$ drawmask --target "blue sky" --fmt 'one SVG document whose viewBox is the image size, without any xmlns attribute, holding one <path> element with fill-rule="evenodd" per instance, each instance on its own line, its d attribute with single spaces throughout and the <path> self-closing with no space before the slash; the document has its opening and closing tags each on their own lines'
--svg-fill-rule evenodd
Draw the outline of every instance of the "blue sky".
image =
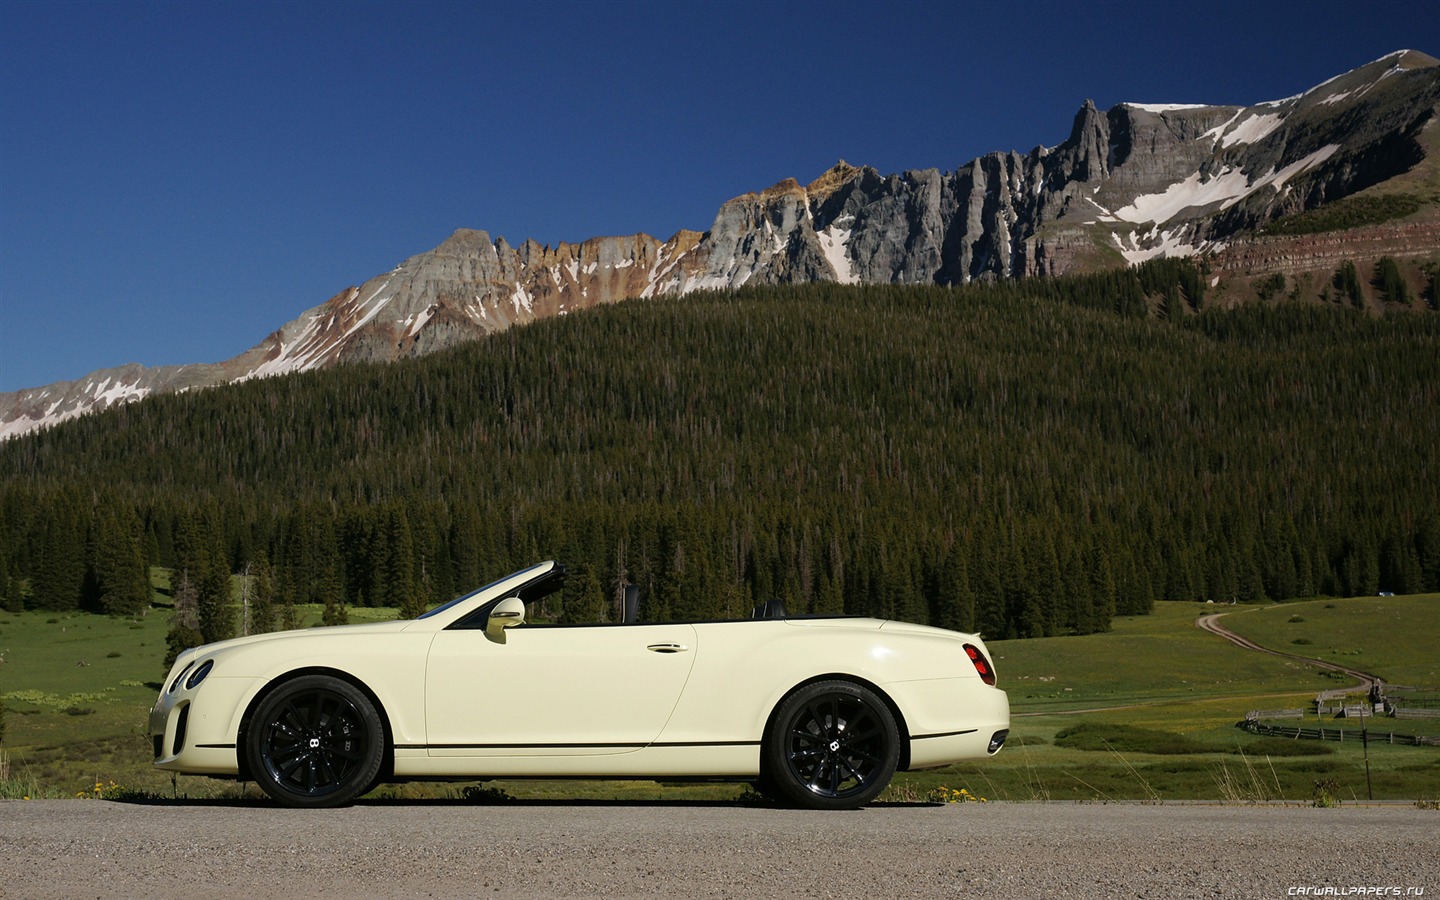
<svg viewBox="0 0 1440 900">
<path fill-rule="evenodd" d="M 1367 2 L 656 3 L 0 2 L 0 392 L 35 386 L 130 362 L 152 365 L 218 361 L 238 354 L 302 311 L 442 241 L 459 226 L 548 243 L 643 231 L 664 239 L 683 227 L 705 231 L 725 199 L 790 177 L 810 181 L 840 158 L 889 172 L 931 167 L 949 171 L 986 152 L 1058 144 L 1086 97 L 1105 108 L 1119 102 L 1250 103 L 1287 96 L 1400 48 L 1440 55 L 1440 4 Z"/>
</svg>

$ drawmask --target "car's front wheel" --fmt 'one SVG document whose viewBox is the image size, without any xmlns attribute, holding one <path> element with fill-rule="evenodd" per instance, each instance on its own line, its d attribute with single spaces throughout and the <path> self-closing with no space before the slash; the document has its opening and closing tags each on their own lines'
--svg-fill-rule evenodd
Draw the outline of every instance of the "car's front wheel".
<svg viewBox="0 0 1440 900">
<path fill-rule="evenodd" d="M 368 790 L 378 776 L 384 754 L 384 730 L 375 707 L 363 693 L 349 683 L 331 676 L 313 675 L 295 679 L 278 686 L 262 700 L 248 726 L 244 745 L 250 772 L 263 791 L 283 805 L 295 807 L 331 807 L 349 804 Z"/>
<path fill-rule="evenodd" d="M 766 779 L 786 797 L 801 806 L 817 809 L 852 809 L 870 802 L 887 786 L 898 764 L 900 739 L 897 724 L 889 708 L 872 690 L 848 681 L 826 681 L 807 685 L 790 694 L 780 705 L 763 747 Z"/>
</svg>

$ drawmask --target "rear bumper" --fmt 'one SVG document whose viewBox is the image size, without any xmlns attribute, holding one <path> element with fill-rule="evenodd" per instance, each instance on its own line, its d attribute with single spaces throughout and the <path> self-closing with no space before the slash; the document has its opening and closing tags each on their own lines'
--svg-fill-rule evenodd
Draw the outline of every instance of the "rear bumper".
<svg viewBox="0 0 1440 900">
<path fill-rule="evenodd" d="M 998 751 L 1010 724 L 1008 697 L 1003 690 L 986 685 L 979 678 L 949 678 L 889 684 L 884 687 L 897 702 L 905 716 L 910 739 L 909 770 L 933 768 L 967 760 L 986 758 Z M 998 734 L 999 742 L 991 749 Z"/>
</svg>

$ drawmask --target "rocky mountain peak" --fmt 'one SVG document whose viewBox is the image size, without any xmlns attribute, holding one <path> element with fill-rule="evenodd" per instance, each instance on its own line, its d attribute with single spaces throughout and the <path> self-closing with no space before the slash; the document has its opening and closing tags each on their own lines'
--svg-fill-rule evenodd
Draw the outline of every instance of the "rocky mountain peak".
<svg viewBox="0 0 1440 900">
<path fill-rule="evenodd" d="M 812 200 L 823 201 L 847 182 L 860 173 L 861 169 L 850 165 L 842 158 L 833 166 L 809 184 L 806 189 Z"/>
<path fill-rule="evenodd" d="M 436 252 L 463 253 L 472 253 L 482 248 L 491 246 L 492 242 L 490 236 L 486 231 L 467 228 L 458 228 L 446 240 L 436 248 Z"/>
</svg>

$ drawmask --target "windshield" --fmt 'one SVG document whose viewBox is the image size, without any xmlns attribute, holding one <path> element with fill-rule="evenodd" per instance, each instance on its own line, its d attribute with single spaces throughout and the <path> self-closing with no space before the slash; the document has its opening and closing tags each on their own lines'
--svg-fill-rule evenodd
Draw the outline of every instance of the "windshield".
<svg viewBox="0 0 1440 900">
<path fill-rule="evenodd" d="M 431 609 L 417 617 L 417 619 L 425 619 L 438 614 L 454 606 L 500 585 L 505 582 L 523 576 L 529 575 L 552 564 L 545 562 L 518 571 L 507 575 Z"/>
</svg>

